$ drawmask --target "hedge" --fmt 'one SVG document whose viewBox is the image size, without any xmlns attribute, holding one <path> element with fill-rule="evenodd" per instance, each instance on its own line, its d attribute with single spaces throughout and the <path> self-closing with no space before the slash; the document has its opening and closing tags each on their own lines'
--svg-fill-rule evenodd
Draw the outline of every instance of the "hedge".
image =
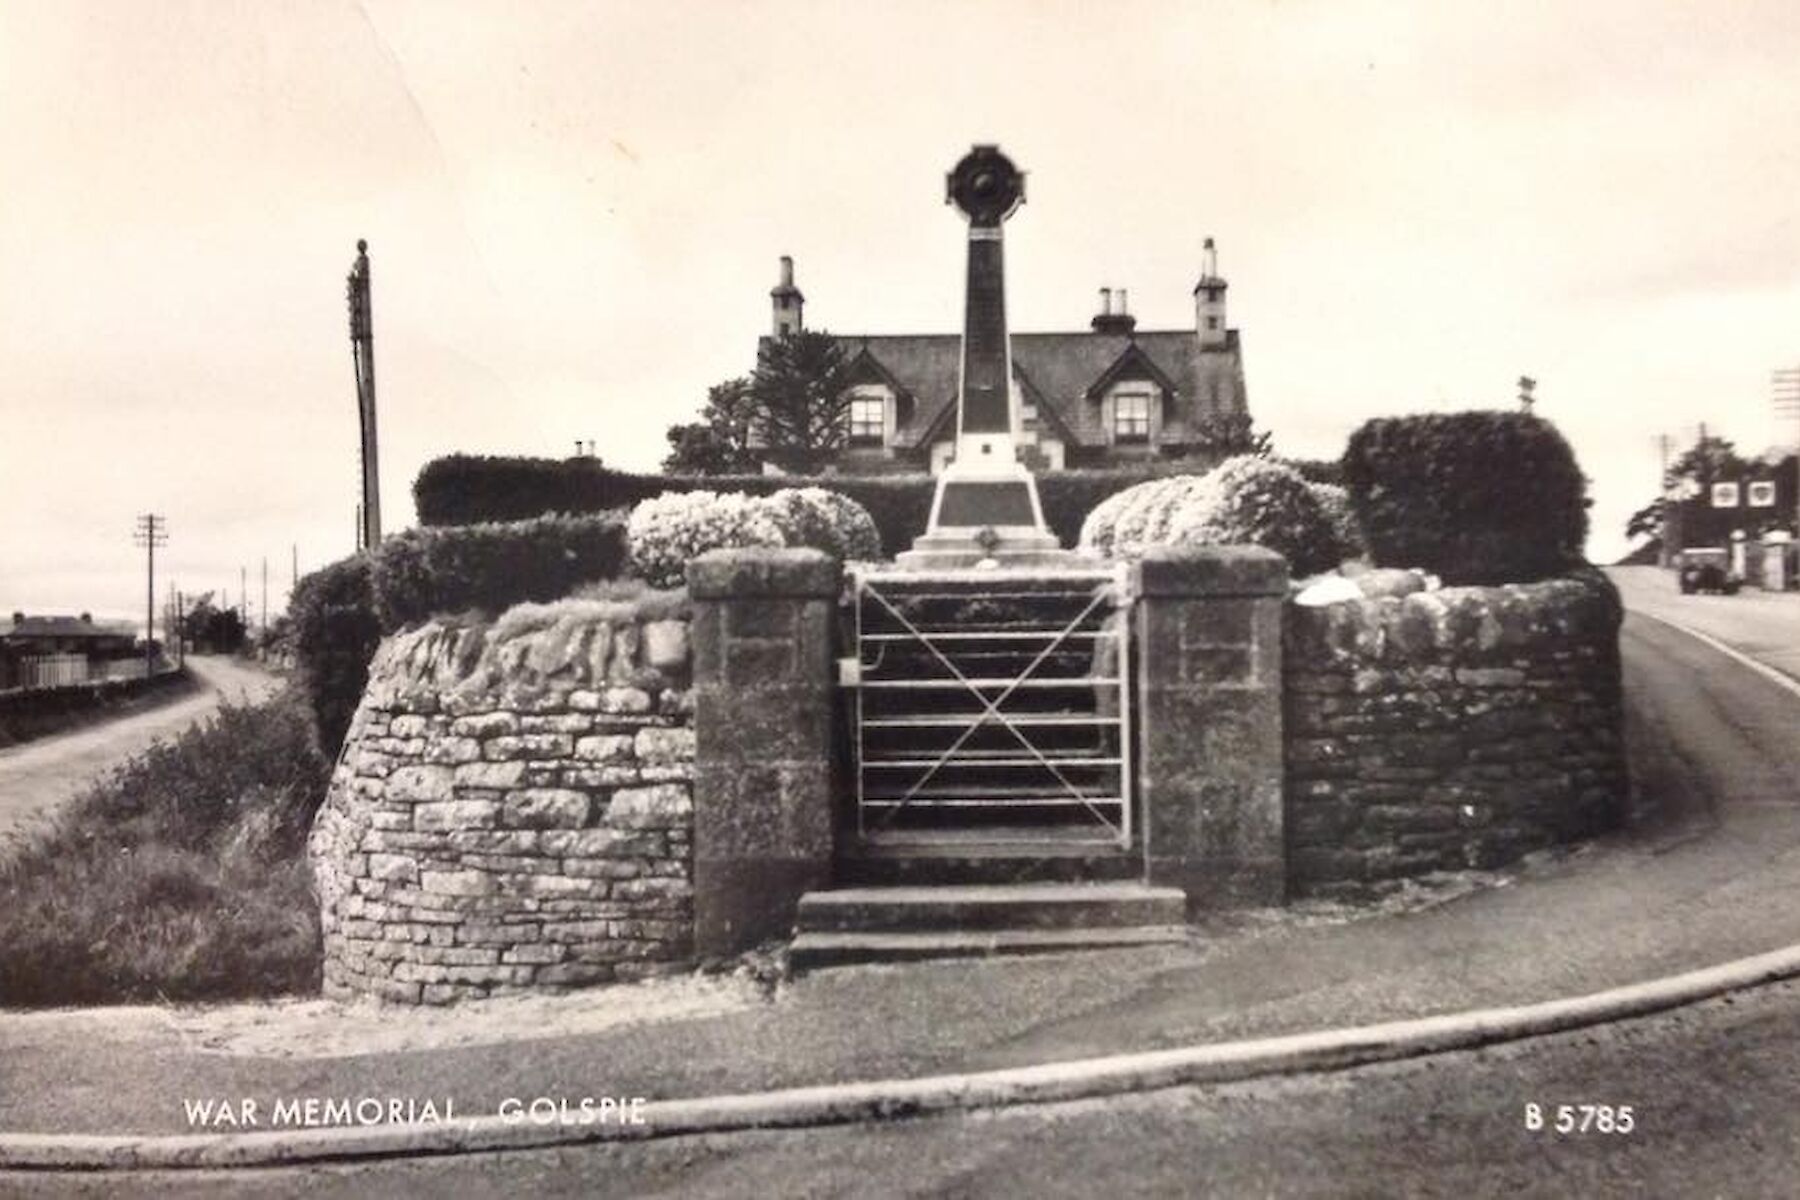
<svg viewBox="0 0 1800 1200">
<path fill-rule="evenodd" d="M 381 629 L 375 610 L 371 556 L 360 553 L 309 573 L 297 583 L 289 608 L 294 625 L 298 680 L 307 700 L 322 753 L 329 758 L 337 755 L 366 683 L 368 665 L 380 641 Z"/>
<path fill-rule="evenodd" d="M 563 597 L 583 583 L 619 576 L 626 558 L 625 522 L 618 513 L 575 516 L 547 516 L 530 520 L 449 527 L 407 529 L 384 540 L 373 557 L 373 598 L 382 629 L 391 632 L 439 614 L 478 609 L 494 615 L 517 603 L 550 601 Z"/>
<path fill-rule="evenodd" d="M 452 455 L 429 462 L 413 484 L 420 522 L 432 526 L 515 520 L 553 512 L 585 513 L 628 508 L 656 494 L 702 490 L 768 495 L 796 484 L 821 487 L 843 494 L 866 508 L 880 531 L 883 553 L 889 557 L 911 547 L 913 540 L 925 531 L 936 484 L 925 474 L 863 476 L 839 475 L 804 477 L 755 475 L 673 476 L 612 471 L 593 459 L 538 459 Z M 1173 474 L 1201 472 L 1216 464 L 1217 458 L 1155 461 L 1123 468 L 1045 472 L 1036 477 L 1048 526 L 1066 546 L 1075 546 L 1085 515 L 1104 498 L 1133 484 Z"/>
<path fill-rule="evenodd" d="M 1552 424 L 1525 412 L 1475 411 L 1370 420 L 1352 435 L 1343 458 L 1345 484 L 1374 565 L 1426 569 L 1450 584 L 1490 584 L 1539 580 L 1580 565 L 1588 525 L 1586 483 L 1567 442 Z"/>
<path fill-rule="evenodd" d="M 436 615 L 478 609 L 494 614 L 521 602 L 557 600 L 584 583 L 619 576 L 625 556 L 624 522 L 616 513 L 576 517 L 550 517 L 514 523 L 404 530 L 385 539 L 373 554 L 361 553 L 316 570 L 300 579 L 290 605 L 298 679 L 312 713 L 321 750 L 328 756 L 337 754 L 366 684 L 368 667 L 382 635 Z"/>
</svg>

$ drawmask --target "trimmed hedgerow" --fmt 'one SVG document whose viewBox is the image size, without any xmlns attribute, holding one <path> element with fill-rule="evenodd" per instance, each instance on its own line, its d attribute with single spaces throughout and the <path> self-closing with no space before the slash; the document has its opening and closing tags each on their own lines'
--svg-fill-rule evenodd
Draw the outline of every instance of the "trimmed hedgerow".
<svg viewBox="0 0 1800 1200">
<path fill-rule="evenodd" d="M 582 583 L 618 577 L 626 560 L 625 522 L 618 513 L 575 516 L 550 516 L 521 521 L 405 530 L 383 541 L 374 555 L 373 588 L 376 610 L 384 630 L 391 632 L 441 614 L 476 608 L 492 615 L 520 602 L 557 600 Z"/>
<path fill-rule="evenodd" d="M 767 496 L 794 485 L 796 477 L 763 475 L 683 476 L 636 474 L 611 470 L 590 459 L 557 460 L 454 455 L 428 463 L 414 483 L 414 496 L 422 524 L 435 526 L 518 519 L 555 512 L 578 513 L 629 509 L 653 496 L 699 491 Z M 803 482 L 847 496 L 867 511 L 879 532 L 883 554 L 890 556 L 909 547 L 926 526 L 935 485 L 930 475 L 808 477 Z"/>
<path fill-rule="evenodd" d="M 289 608 L 294 623 L 297 678 L 313 717 L 320 750 L 327 756 L 336 756 L 366 684 L 368 667 L 383 632 L 375 609 L 371 556 L 360 553 L 307 574 L 297 584 Z"/>
<path fill-rule="evenodd" d="M 437 459 L 423 468 L 413 487 L 421 523 L 431 526 L 514 520 L 550 513 L 585 513 L 629 508 L 653 496 L 701 490 L 766 496 L 796 483 L 795 477 L 755 475 L 702 477 L 635 474 L 608 469 L 592 458 L 566 460 L 456 456 Z M 1156 460 L 1127 468 L 1043 472 L 1036 478 L 1048 526 L 1065 545 L 1075 545 L 1087 515 L 1106 498 L 1144 480 L 1203 470 L 1215 460 Z M 853 499 L 869 513 L 880 535 L 883 555 L 890 557 L 910 547 L 926 526 L 935 489 L 933 477 L 923 474 L 863 476 L 835 475 L 805 478 L 806 483 Z"/>
<path fill-rule="evenodd" d="M 1555 575 L 1581 564 L 1588 522 L 1586 483 L 1568 443 L 1550 422 L 1523 412 L 1475 411 L 1370 420 L 1352 435 L 1343 458 L 1345 478 L 1358 522 L 1375 565 L 1420 568 L 1438 574 L 1446 584 L 1490 584 L 1533 581 Z"/>
</svg>

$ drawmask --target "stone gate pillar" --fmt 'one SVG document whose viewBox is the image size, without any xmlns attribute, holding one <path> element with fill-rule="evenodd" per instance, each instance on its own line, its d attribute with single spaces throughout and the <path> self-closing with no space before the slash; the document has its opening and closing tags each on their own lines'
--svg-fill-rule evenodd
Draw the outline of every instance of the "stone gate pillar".
<svg viewBox="0 0 1800 1200">
<path fill-rule="evenodd" d="M 841 568 L 834 558 L 812 549 L 743 549 L 707 552 L 688 564 L 687 575 L 692 609 L 696 751 L 694 790 L 694 890 L 696 950 L 700 956 L 732 954 L 791 932 L 799 895 L 829 882 L 834 834 L 834 655 Z"/>
<path fill-rule="evenodd" d="M 1278 904 L 1284 899 L 1286 873 L 1283 826 L 1282 610 L 1287 588 L 1287 563 L 1275 552 L 1252 546 L 1178 546 L 1151 549 L 1136 567 L 1139 728 L 1142 732 L 1139 781 L 1149 881 L 1185 889 L 1190 915 L 1216 908 Z"/>
</svg>

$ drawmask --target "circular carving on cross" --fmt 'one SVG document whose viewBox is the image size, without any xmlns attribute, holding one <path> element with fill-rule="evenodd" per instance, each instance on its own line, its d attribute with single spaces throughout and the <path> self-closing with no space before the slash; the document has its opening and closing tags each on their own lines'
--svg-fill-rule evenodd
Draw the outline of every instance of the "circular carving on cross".
<svg viewBox="0 0 1800 1200">
<path fill-rule="evenodd" d="M 975 226 L 997 226 L 1007 218 L 1024 198 L 1024 176 L 1008 158 L 993 145 L 977 145 L 956 165 L 949 178 L 949 197 Z"/>
</svg>

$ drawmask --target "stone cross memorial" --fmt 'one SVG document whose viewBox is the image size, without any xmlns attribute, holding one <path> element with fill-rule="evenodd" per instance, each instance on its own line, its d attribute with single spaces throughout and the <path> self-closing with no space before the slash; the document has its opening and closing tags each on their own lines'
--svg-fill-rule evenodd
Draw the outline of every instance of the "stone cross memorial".
<svg viewBox="0 0 1800 1200">
<path fill-rule="evenodd" d="M 955 204 L 968 220 L 968 247 L 955 454 L 938 479 L 927 532 L 898 561 L 908 568 L 952 568 L 984 564 L 1033 565 L 1065 556 L 1047 528 L 1033 477 L 1017 456 L 1018 411 L 1014 399 L 1004 280 L 1003 224 L 1024 200 L 1024 174 L 994 145 L 976 145 L 948 175 L 947 202 Z"/>
</svg>

